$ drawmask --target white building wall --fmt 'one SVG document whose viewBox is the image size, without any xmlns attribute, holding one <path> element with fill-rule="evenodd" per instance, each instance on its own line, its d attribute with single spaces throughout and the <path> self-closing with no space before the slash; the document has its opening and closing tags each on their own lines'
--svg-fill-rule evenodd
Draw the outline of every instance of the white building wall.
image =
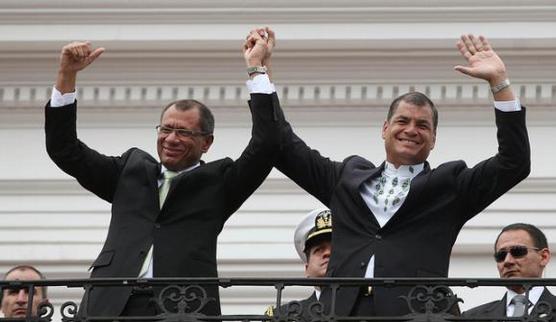
<svg viewBox="0 0 556 322">
<path fill-rule="evenodd" d="M 493 240 L 503 225 L 519 221 L 534 223 L 544 230 L 552 246 L 556 246 L 556 178 L 554 145 L 556 114 L 554 107 L 556 91 L 556 3 L 540 0 L 531 5 L 522 1 L 427 1 L 425 5 L 410 1 L 335 1 L 287 0 L 274 3 L 262 1 L 141 1 L 107 0 L 94 2 L 6 0 L 0 2 L 0 272 L 20 262 L 36 265 L 50 278 L 76 278 L 88 276 L 87 269 L 100 250 L 109 220 L 109 205 L 86 191 L 55 167 L 44 152 L 43 107 L 55 78 L 58 52 L 64 43 L 83 38 L 108 49 L 101 58 L 80 75 L 79 135 L 87 144 L 106 154 L 119 154 L 133 145 L 155 153 L 155 132 L 160 107 L 176 97 L 194 97 L 209 104 L 217 118 L 216 140 L 205 160 L 213 160 L 226 156 L 237 157 L 249 139 L 250 118 L 246 105 L 244 64 L 239 51 L 244 36 L 252 26 L 270 25 L 277 31 L 278 43 L 274 56 L 274 78 L 288 117 L 300 136 L 323 154 L 339 160 L 356 153 L 380 164 L 384 157 L 380 130 L 389 100 L 412 88 L 428 93 L 441 109 L 437 144 L 429 160 L 433 166 L 447 160 L 464 159 L 471 166 L 497 151 L 488 85 L 455 73 L 451 68 L 462 61 L 453 45 L 461 32 L 481 33 L 490 38 L 507 64 L 514 88 L 528 108 L 528 121 L 532 152 L 532 172 L 530 177 L 465 225 L 452 254 L 451 277 L 497 277 L 497 273 L 491 257 Z M 292 245 L 294 227 L 304 214 L 320 204 L 275 170 L 264 184 L 229 221 L 219 239 L 219 270 L 222 277 L 300 277 L 304 273 Z M 259 313 L 274 300 L 270 288 L 245 288 L 222 290 L 223 313 Z M 465 299 L 464 309 L 496 298 L 502 290 L 489 288 L 480 290 L 458 289 L 457 293 Z M 51 289 L 53 303 L 79 299 L 79 289 Z M 301 299 L 305 290 L 297 289 L 287 295 Z M 545 276 L 556 277 L 556 270 L 549 266 Z"/>
</svg>

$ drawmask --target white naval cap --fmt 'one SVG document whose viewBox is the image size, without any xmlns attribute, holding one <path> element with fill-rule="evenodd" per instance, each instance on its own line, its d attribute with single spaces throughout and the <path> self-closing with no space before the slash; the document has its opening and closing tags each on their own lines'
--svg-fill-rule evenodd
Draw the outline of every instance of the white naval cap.
<svg viewBox="0 0 556 322">
<path fill-rule="evenodd" d="M 304 263 L 307 263 L 307 259 L 304 251 L 308 242 L 312 239 L 325 234 L 331 234 L 332 230 L 332 220 L 331 211 L 326 208 L 320 208 L 312 211 L 297 225 L 294 236 L 294 243 L 297 253 Z"/>
</svg>

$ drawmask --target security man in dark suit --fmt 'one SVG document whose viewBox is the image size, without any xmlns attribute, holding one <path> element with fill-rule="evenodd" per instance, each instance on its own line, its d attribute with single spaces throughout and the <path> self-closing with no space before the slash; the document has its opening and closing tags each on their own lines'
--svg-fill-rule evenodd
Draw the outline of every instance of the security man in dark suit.
<svg viewBox="0 0 556 322">
<path fill-rule="evenodd" d="M 312 211 L 297 225 L 294 236 L 294 245 L 299 256 L 305 265 L 305 276 L 309 278 L 325 277 L 331 251 L 332 218 L 330 210 L 325 208 L 320 208 Z M 314 303 L 317 303 L 321 293 L 320 287 L 315 287 L 315 291 L 306 299 L 299 301 L 292 301 L 281 306 L 278 313 L 275 307 L 269 306 L 266 310 L 265 314 L 271 316 L 282 314 L 300 321 L 311 321 L 312 313 L 315 308 Z"/>
<path fill-rule="evenodd" d="M 528 176 L 530 169 L 530 151 L 525 121 L 525 111 L 512 91 L 505 65 L 484 37 L 463 35 L 456 45 L 468 65 L 455 66 L 455 70 L 487 82 L 494 98 L 498 148 L 493 156 L 470 168 L 462 160 L 443 163 L 434 169 L 426 161 L 436 142 L 438 115 L 435 105 L 426 95 L 416 92 L 405 93 L 393 101 L 382 127 L 382 137 L 385 143 L 386 160 L 378 166 L 360 156 L 351 156 L 340 162 L 330 160 L 308 146 L 295 133 L 281 112 L 281 144 L 275 167 L 332 210 L 334 225 L 331 254 L 327 275 L 331 277 L 447 277 L 450 255 L 459 232 L 467 221 Z M 402 287 L 374 287 L 370 293 L 367 287 L 342 287 L 337 290 L 334 312 L 337 316 L 382 316 L 401 315 L 417 311 L 401 296 L 407 296 L 409 289 Z M 252 81 L 251 93 L 265 93 L 272 98 L 277 96 L 267 75 L 259 75 Z M 325 290 L 320 299 L 331 310 L 332 295 Z M 249 38 L 257 40 L 263 36 L 255 30 Z M 274 40 L 269 37 L 266 42 L 274 44 Z"/>
<path fill-rule="evenodd" d="M 0 290 L 0 310 L 7 321 L 14 320 L 22 321 L 26 318 L 30 319 L 37 319 L 41 305 L 48 304 L 47 285 L 40 287 L 35 287 L 33 291 L 33 296 L 29 302 L 29 288 L 7 287 Z M 36 268 L 30 265 L 18 265 L 9 269 L 4 276 L 4 281 L 13 281 L 44 280 L 45 276 Z"/>
<path fill-rule="evenodd" d="M 546 237 L 542 231 L 534 225 L 522 223 L 516 223 L 504 227 L 496 239 L 494 246 L 494 258 L 501 278 L 542 278 L 544 270 L 550 260 L 551 256 Z M 463 316 L 477 318 L 484 317 L 489 320 L 504 317 L 521 317 L 525 315 L 530 315 L 532 320 L 538 318 L 553 322 L 556 321 L 556 297 L 545 287 L 539 286 L 533 287 L 527 291 L 522 285 L 510 286 L 502 299 L 481 305 L 463 313 Z"/>
<path fill-rule="evenodd" d="M 93 48 L 89 42 L 73 42 L 62 48 L 57 80 L 50 100 L 45 109 L 46 119 L 45 124 L 47 152 L 53 161 L 66 173 L 76 178 L 82 186 L 112 204 L 112 214 L 107 237 L 101 252 L 92 265 L 91 277 L 147 278 L 154 277 L 217 277 L 216 256 L 217 237 L 225 222 L 260 185 L 272 169 L 272 157 L 276 149 L 278 130 L 266 131 L 261 126 L 273 126 L 271 120 L 275 118 L 275 102 L 270 96 L 258 94 L 251 95 L 250 106 L 253 118 L 252 138 L 240 157 L 234 161 L 228 158 L 206 163 L 200 159 L 213 143 L 214 119 L 212 113 L 204 104 L 195 100 L 179 100 L 168 104 L 162 111 L 157 131 L 157 151 L 160 162 L 139 148 L 131 148 L 119 156 L 106 156 L 90 148 L 77 138 L 76 128 L 77 106 L 75 97 L 77 73 L 93 62 L 104 52 L 104 48 Z M 87 313 L 91 316 L 137 316 L 154 315 L 166 308 L 151 302 L 151 293 L 127 287 L 94 287 L 88 296 Z M 206 298 L 201 289 L 193 286 L 181 289 L 181 299 L 187 302 L 186 313 L 216 315 L 220 313 L 218 287 L 213 285 L 200 285 L 207 291 Z M 266 54 L 264 45 L 245 53 L 246 65 L 260 65 Z"/>
</svg>

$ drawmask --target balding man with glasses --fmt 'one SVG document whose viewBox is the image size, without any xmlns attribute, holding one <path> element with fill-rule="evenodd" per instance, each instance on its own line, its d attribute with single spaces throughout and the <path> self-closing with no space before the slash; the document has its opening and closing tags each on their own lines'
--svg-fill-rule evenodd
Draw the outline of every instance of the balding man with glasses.
<svg viewBox="0 0 556 322">
<path fill-rule="evenodd" d="M 494 243 L 494 258 L 501 278 L 541 278 L 544 270 L 549 261 L 551 256 L 546 237 L 540 229 L 530 224 L 516 223 L 504 227 Z M 500 300 L 481 305 L 466 312 L 462 315 L 469 317 L 486 317 L 490 318 L 511 317 L 521 317 L 526 314 L 545 319 L 544 321 L 556 321 L 556 316 L 553 312 L 556 308 L 556 297 L 549 292 L 547 288 L 540 286 L 533 287 L 528 291 L 521 285 L 509 286 L 505 296 Z"/>
<path fill-rule="evenodd" d="M 251 141 L 236 161 L 228 158 L 206 163 L 201 160 L 202 155 L 207 152 L 213 142 L 214 120 L 212 113 L 203 103 L 195 100 L 180 100 L 170 103 L 163 109 L 157 129 L 157 150 L 160 161 L 138 148 L 129 149 L 120 156 L 108 157 L 90 148 L 77 138 L 76 129 L 77 104 L 75 91 L 77 73 L 93 62 L 104 52 L 104 48 L 93 48 L 89 42 L 74 42 L 62 48 L 57 81 L 51 98 L 46 107 L 46 143 L 48 154 L 63 171 L 76 178 L 83 187 L 112 204 L 112 215 L 108 233 L 103 249 L 92 265 L 92 277 L 146 278 L 157 277 L 217 277 L 216 256 L 217 237 L 226 221 L 258 187 L 270 172 L 272 155 L 276 148 L 278 130 L 262 131 L 261 126 L 272 126 L 275 115 L 274 100 L 266 95 L 252 94 L 250 104 L 254 122 Z M 96 287 L 91 291 L 88 303 L 88 316 L 149 316 L 157 314 L 159 308 L 150 300 L 159 290 Z M 208 299 L 200 295 L 199 300 L 187 307 L 187 311 L 217 316 L 220 312 L 217 285 L 205 286 Z M 244 55 L 246 60 L 256 64 L 264 58 L 265 52 L 255 50 Z"/>
</svg>

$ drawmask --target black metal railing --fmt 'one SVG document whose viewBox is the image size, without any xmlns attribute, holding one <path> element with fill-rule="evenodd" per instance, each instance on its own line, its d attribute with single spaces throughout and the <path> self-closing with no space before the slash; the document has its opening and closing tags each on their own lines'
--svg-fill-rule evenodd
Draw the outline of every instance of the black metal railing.
<svg viewBox="0 0 556 322">
<path fill-rule="evenodd" d="M 521 285 L 526 291 L 526 296 L 529 297 L 529 290 L 535 286 L 556 286 L 556 279 L 510 279 L 404 278 L 378 278 L 374 279 L 352 278 L 291 279 L 253 278 L 186 278 L 126 279 L 109 278 L 105 279 L 39 280 L 33 281 L 0 281 L 0 287 L 3 291 L 11 289 L 28 289 L 28 303 L 32 303 L 36 287 L 55 287 L 82 288 L 85 292 L 80 305 L 71 301 L 63 303 L 59 309 L 62 322 L 113 321 L 158 321 L 162 322 L 179 321 L 189 322 L 206 321 L 236 321 L 303 322 L 370 321 L 514 321 L 541 322 L 556 321 L 556 308 L 546 301 L 539 301 L 531 312 L 527 311 L 523 317 L 506 317 L 505 313 L 499 316 L 462 316 L 454 309 L 463 300 L 453 293 L 450 287 L 509 286 Z M 202 313 L 205 305 L 216 300 L 209 297 L 205 287 L 216 287 L 224 288 L 247 286 L 273 287 L 276 291 L 275 310 L 272 315 L 259 314 L 231 315 L 224 314 L 208 316 Z M 367 290 L 368 286 L 375 288 L 401 289 L 408 290 L 402 297 L 407 305 L 407 312 L 397 316 L 353 316 L 336 314 L 335 306 L 340 289 L 353 287 Z M 92 290 L 106 287 L 123 287 L 143 289 L 156 289 L 152 301 L 157 305 L 159 313 L 153 316 L 96 316 L 87 314 L 88 299 Z M 305 303 L 301 301 L 284 302 L 282 298 L 283 290 L 293 286 L 316 286 L 329 291 L 330 306 L 325 305 L 320 302 Z M 5 321 L 19 321 L 48 322 L 53 321 L 54 307 L 51 303 L 44 303 L 39 306 L 38 313 L 33 317 L 30 304 L 27 309 L 27 316 L 23 318 L 0 318 L 0 322 Z"/>
</svg>

